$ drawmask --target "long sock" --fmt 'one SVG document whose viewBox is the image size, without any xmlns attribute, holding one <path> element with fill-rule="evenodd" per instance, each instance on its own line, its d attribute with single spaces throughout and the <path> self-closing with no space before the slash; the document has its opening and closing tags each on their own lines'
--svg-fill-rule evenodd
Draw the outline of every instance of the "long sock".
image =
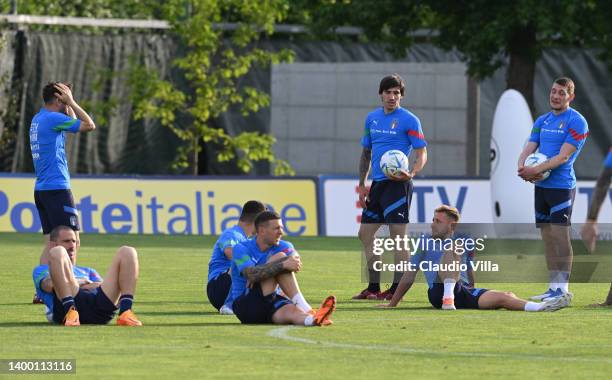
<svg viewBox="0 0 612 380">
<path fill-rule="evenodd" d="M 304 326 L 313 326 L 314 324 L 314 316 L 309 315 L 305 318 L 304 322 Z"/>
<path fill-rule="evenodd" d="M 132 308 L 133 302 L 133 295 L 129 294 L 123 294 L 120 298 L 120 310 L 119 312 L 120 314 Z"/>
<path fill-rule="evenodd" d="M 401 279 L 403 275 L 403 272 L 399 271 L 395 271 L 394 274 L 393 282 L 390 288 L 389 287 L 389 292 L 394 293 L 396 290 Z"/>
<path fill-rule="evenodd" d="M 291 300 L 291 301 L 299 307 L 306 312 L 308 312 L 313 309 L 312 308 L 308 303 L 300 292 L 299 292 L 293 296 Z"/>
<path fill-rule="evenodd" d="M 456 280 L 452 278 L 446 278 L 448 279 L 444 279 L 444 293 L 443 298 L 453 298 L 454 300 L 454 287 L 455 289 Z"/>
<path fill-rule="evenodd" d="M 369 274 L 369 281 L 368 290 L 372 292 L 379 292 L 380 290 L 380 272 L 371 269 L 368 270 Z"/>
<path fill-rule="evenodd" d="M 558 277 L 559 275 L 559 271 L 555 270 L 549 270 L 549 288 L 553 290 L 556 290 L 559 286 L 557 282 Z"/>
<path fill-rule="evenodd" d="M 62 300 L 61 301 L 64 308 L 64 311 L 67 313 L 70 309 L 71 307 L 75 307 L 75 302 L 73 297 L 71 296 L 67 296 L 69 297 L 62 298 Z"/>
<path fill-rule="evenodd" d="M 524 311 L 529 312 L 535 312 L 540 311 L 543 305 L 543 303 L 533 302 L 527 302 L 524 307 Z"/>
<path fill-rule="evenodd" d="M 557 281 L 557 287 L 561 289 L 565 292 L 567 293 L 569 290 L 569 284 L 570 272 L 564 271 L 560 271 L 558 272 Z"/>
</svg>

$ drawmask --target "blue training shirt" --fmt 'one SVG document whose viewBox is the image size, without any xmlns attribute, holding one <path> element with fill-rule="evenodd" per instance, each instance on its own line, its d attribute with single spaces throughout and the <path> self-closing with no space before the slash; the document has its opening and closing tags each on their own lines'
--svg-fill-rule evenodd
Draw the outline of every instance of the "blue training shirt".
<svg viewBox="0 0 612 380">
<path fill-rule="evenodd" d="M 40 265 L 35 267 L 32 275 L 37 296 L 43 301 L 47 309 L 47 316 L 48 318 L 52 317 L 54 301 L 54 294 L 46 292 L 41 288 L 41 283 L 45 278 L 49 277 L 49 265 Z M 82 279 L 86 279 L 92 282 L 101 282 L 102 278 L 95 269 L 87 267 L 72 265 L 74 275 L 77 280 Z"/>
<path fill-rule="evenodd" d="M 231 307 L 235 299 L 244 294 L 247 289 L 247 280 L 243 273 L 246 268 L 253 266 L 266 264 L 269 257 L 280 252 L 286 253 L 287 257 L 296 253 L 293 244 L 287 241 L 281 240 L 278 245 L 273 246 L 262 252 L 257 245 L 255 237 L 234 246 L 233 251 L 233 256 L 231 268 L 232 278 L 232 284 L 230 292 L 224 304 Z"/>
<path fill-rule="evenodd" d="M 31 150 L 36 176 L 35 190 L 53 190 L 70 189 L 70 178 L 65 151 L 65 141 L 64 132 L 75 133 L 79 131 L 81 121 L 70 117 L 62 113 L 49 111 L 42 107 L 32 120 L 29 134 Z"/>
<path fill-rule="evenodd" d="M 231 266 L 231 260 L 225 255 L 224 250 L 229 247 L 233 247 L 240 242 L 246 241 L 248 237 L 242 228 L 238 225 L 224 230 L 215 244 L 212 255 L 209 263 L 208 282 L 213 280 L 223 273 L 228 271 Z"/>
<path fill-rule="evenodd" d="M 536 186 L 546 188 L 573 189 L 576 185 L 576 179 L 573 165 L 585 143 L 589 132 L 587 121 L 579 112 L 570 107 L 565 111 L 557 116 L 551 111 L 539 117 L 534 124 L 529 140 L 539 144 L 539 152 L 544 154 L 549 158 L 558 155 L 564 143 L 569 143 L 576 147 L 576 151 L 572 154 L 567 162 L 552 170 L 550 175 L 547 179 L 537 182 Z"/>
<path fill-rule="evenodd" d="M 608 154 L 607 155 L 604 161 L 604 167 L 607 168 L 612 168 L 612 147 L 611 147 Z"/>
<path fill-rule="evenodd" d="M 385 108 L 381 107 L 368 114 L 365 121 L 365 130 L 361 142 L 362 147 L 372 149 L 371 170 L 371 176 L 374 181 L 380 181 L 388 179 L 380 168 L 380 161 L 385 152 L 392 150 L 399 150 L 403 152 L 408 156 L 413 148 L 417 149 L 425 147 L 427 144 L 424 137 L 420 121 L 413 113 L 401 107 L 399 107 L 388 114 L 383 113 Z"/>
<path fill-rule="evenodd" d="M 434 283 L 437 282 L 438 271 L 431 266 L 439 264 L 444 253 L 444 250 L 431 249 L 420 249 L 418 252 L 411 256 L 410 261 L 414 268 L 422 270 L 429 288 L 432 288 Z M 466 265 L 468 269 L 473 261 L 473 252 L 466 252 L 461 255 L 460 263 Z M 460 281 L 467 285 L 470 283 L 467 271 L 460 271 Z"/>
</svg>

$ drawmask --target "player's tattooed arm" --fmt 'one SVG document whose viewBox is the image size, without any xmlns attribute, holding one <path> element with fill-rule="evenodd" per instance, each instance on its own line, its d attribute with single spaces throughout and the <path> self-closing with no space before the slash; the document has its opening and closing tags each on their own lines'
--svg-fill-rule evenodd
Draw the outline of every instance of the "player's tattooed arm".
<svg viewBox="0 0 612 380">
<path fill-rule="evenodd" d="M 606 168 L 601 174 L 598 179 L 592 197 L 591 204 L 589 208 L 587 216 L 587 220 L 596 221 L 602 204 L 606 196 L 607 190 L 609 189 L 612 178 L 612 168 Z"/>
<path fill-rule="evenodd" d="M 247 279 L 250 284 L 260 282 L 267 279 L 272 278 L 279 274 L 287 271 L 284 266 L 283 263 L 291 257 L 290 256 L 259 266 L 252 266 L 244 269 L 243 273 Z"/>
<path fill-rule="evenodd" d="M 372 153 L 371 149 L 363 148 L 360 160 L 359 169 L 359 184 L 364 185 L 367 178 L 370 167 Z"/>
</svg>

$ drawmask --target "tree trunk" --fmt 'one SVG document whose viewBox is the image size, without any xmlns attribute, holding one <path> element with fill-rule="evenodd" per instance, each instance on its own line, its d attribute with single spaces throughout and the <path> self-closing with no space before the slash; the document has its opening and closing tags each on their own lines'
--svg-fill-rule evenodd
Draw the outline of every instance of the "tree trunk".
<svg viewBox="0 0 612 380">
<path fill-rule="evenodd" d="M 511 38 L 508 51 L 510 60 L 506 80 L 508 89 L 514 89 L 520 92 L 525 98 L 533 115 L 535 111 L 534 102 L 534 85 L 535 67 L 538 56 L 539 57 L 535 31 L 535 28 L 529 26 L 515 30 Z"/>
<path fill-rule="evenodd" d="M 199 137 L 200 136 L 196 137 L 192 140 L 193 148 L 192 146 L 193 160 L 192 167 L 193 165 L 193 170 L 192 174 L 195 176 L 199 175 L 198 174 L 199 168 L 199 148 L 198 150 L 199 144 Z"/>
</svg>

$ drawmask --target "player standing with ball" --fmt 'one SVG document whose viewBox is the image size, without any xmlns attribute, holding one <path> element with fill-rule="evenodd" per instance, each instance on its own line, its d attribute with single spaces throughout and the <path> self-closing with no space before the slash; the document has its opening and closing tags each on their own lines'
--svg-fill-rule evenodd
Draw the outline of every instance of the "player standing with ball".
<svg viewBox="0 0 612 380">
<path fill-rule="evenodd" d="M 363 209 L 359 234 L 367 263 L 369 275 L 369 286 L 352 299 L 367 299 L 390 300 L 402 276 L 400 272 L 396 273 L 391 288 L 384 292 L 380 292 L 380 273 L 374 270 L 374 264 L 378 259 L 373 253 L 373 245 L 376 232 L 384 224 L 388 225 L 391 238 L 406 235 L 413 187 L 412 178 L 422 170 L 427 160 L 426 142 L 421 128 L 420 119 L 399 104 L 405 92 L 405 81 L 396 73 L 385 77 L 381 80 L 378 92 L 382 102 L 382 107 L 376 109 L 367 116 L 365 122 L 365 131 L 361 140 L 362 150 L 359 167 L 359 201 Z M 384 153 L 390 150 L 400 150 L 408 156 L 414 147 L 417 160 L 409 171 L 402 171 L 396 175 L 388 177 L 380 169 L 380 160 Z M 409 252 L 396 252 L 396 260 L 408 260 Z M 372 167 L 372 183 L 369 189 L 365 186 L 369 171 Z"/>
<path fill-rule="evenodd" d="M 528 141 L 518 160 L 518 174 L 522 179 L 535 183 L 535 219 L 545 245 L 545 253 L 550 282 L 548 291 L 531 299 L 543 300 L 569 293 L 568 283 L 572 268 L 573 254 L 570 237 L 571 214 L 575 195 L 576 179 L 573 165 L 585 143 L 589 132 L 586 119 L 577 111 L 569 106 L 575 97 L 575 84 L 570 78 L 562 77 L 555 80 L 549 93 L 549 102 L 552 110 L 538 118 L 535 122 Z M 550 158 L 541 164 L 530 167 L 525 165 L 525 159 L 539 148 L 539 152 Z M 551 170 L 549 177 L 543 180 L 542 173 Z"/>
</svg>

